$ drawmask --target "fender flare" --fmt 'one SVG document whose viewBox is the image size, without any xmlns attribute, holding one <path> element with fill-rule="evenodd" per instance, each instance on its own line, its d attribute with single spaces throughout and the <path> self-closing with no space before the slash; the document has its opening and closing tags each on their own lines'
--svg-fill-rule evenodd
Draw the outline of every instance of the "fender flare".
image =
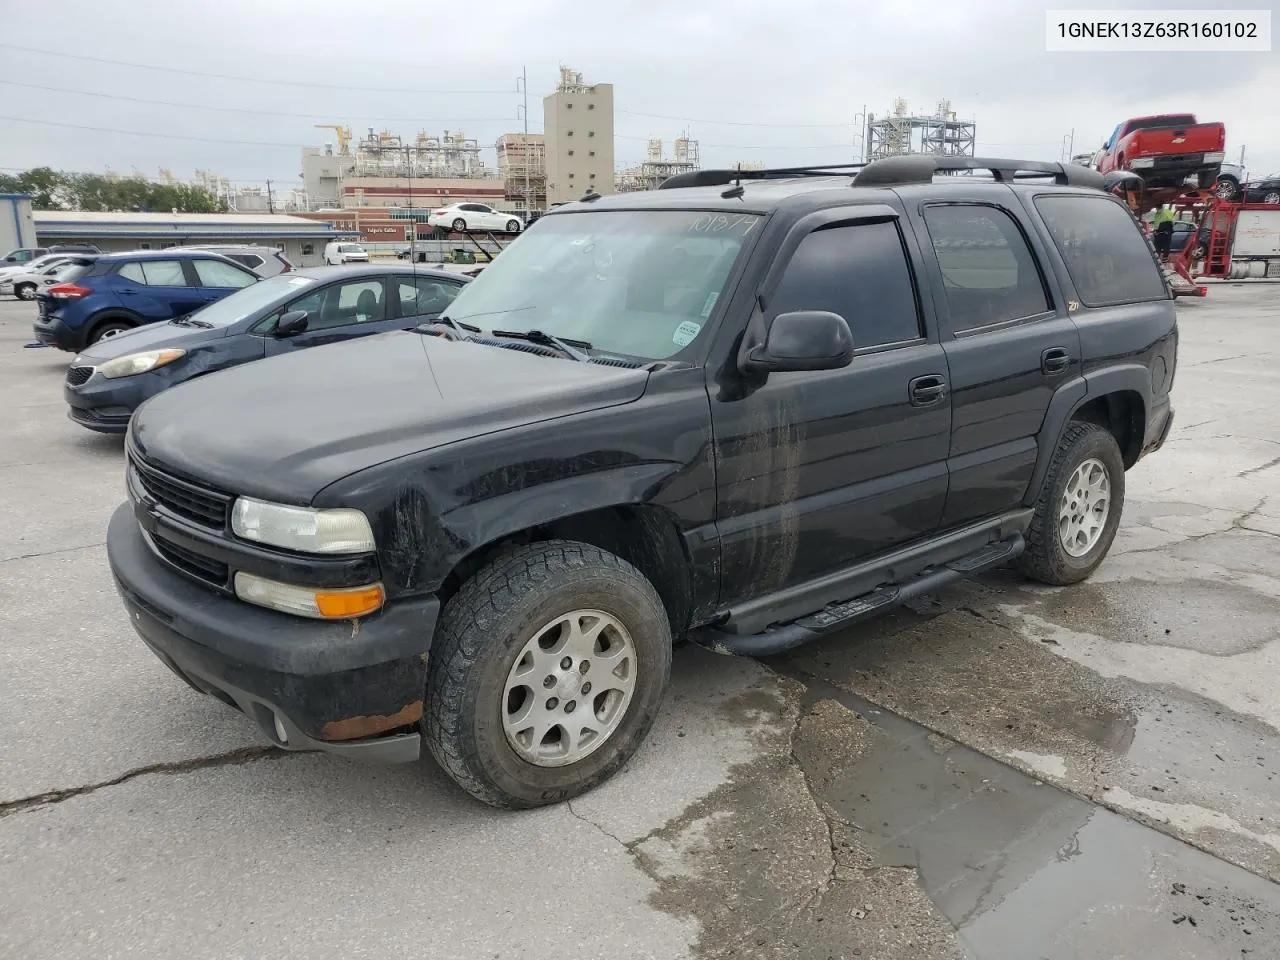
<svg viewBox="0 0 1280 960">
<path fill-rule="evenodd" d="M 1037 438 L 1038 453 L 1035 467 L 1023 501 L 1025 506 L 1033 506 L 1038 498 L 1059 440 L 1073 416 L 1087 403 L 1102 396 L 1123 391 L 1135 392 L 1141 396 L 1145 411 L 1151 408 L 1150 370 L 1141 364 L 1124 364 L 1106 368 L 1069 381 L 1060 386 L 1051 400 Z"/>
<path fill-rule="evenodd" d="M 398 543 L 395 550 L 399 557 L 399 566 L 412 569 L 411 580 L 419 590 L 434 592 L 442 587 L 449 575 L 481 551 L 525 531 L 598 510 L 630 508 L 670 511 L 653 497 L 662 486 L 679 475 L 682 465 L 669 462 L 648 462 L 615 467 L 560 478 L 459 505 L 428 524 L 435 529 L 416 544 Z M 422 490 L 406 491 L 394 507 L 397 515 L 422 517 L 432 512 Z M 418 527 L 417 523 L 396 524 L 402 532 Z"/>
</svg>

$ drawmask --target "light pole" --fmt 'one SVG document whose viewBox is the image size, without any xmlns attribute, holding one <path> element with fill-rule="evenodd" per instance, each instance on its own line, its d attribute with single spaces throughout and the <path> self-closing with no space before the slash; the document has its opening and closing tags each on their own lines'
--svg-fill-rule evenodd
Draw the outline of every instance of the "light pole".
<svg viewBox="0 0 1280 960">
<path fill-rule="evenodd" d="M 522 147 L 522 163 L 524 170 L 524 210 L 526 222 L 531 212 L 530 179 L 529 165 L 530 161 L 527 79 L 527 67 L 522 67 L 522 75 L 517 78 L 517 91 L 522 93 L 523 101 L 517 108 L 519 113 L 523 120 L 524 137 Z"/>
</svg>

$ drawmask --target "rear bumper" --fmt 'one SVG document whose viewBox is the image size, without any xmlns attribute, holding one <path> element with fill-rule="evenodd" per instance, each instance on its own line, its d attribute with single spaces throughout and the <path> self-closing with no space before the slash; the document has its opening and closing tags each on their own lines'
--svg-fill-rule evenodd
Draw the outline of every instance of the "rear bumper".
<svg viewBox="0 0 1280 960">
<path fill-rule="evenodd" d="M 1146 455 L 1160 449 L 1166 441 L 1170 432 L 1174 418 L 1174 413 L 1171 401 L 1167 396 L 1162 402 L 1156 404 L 1148 418 L 1146 434 L 1146 442 L 1142 451 L 1142 455 Z"/>
<path fill-rule="evenodd" d="M 52 318 L 40 317 L 33 324 L 33 332 L 37 341 L 68 352 L 79 352 L 85 348 L 84 331 L 69 326 L 56 316 Z"/>
<path fill-rule="evenodd" d="M 236 708 L 255 720 L 265 739 L 286 750 L 318 750 L 382 762 L 409 762 L 422 753 L 419 728 L 426 682 L 426 655 L 439 607 L 435 599 L 403 601 L 364 621 L 318 622 L 265 610 L 219 594 L 173 571 L 147 546 L 131 504 L 125 503 L 114 512 L 107 531 L 108 559 L 117 588 L 136 632 L 158 658 L 189 685 Z"/>
</svg>

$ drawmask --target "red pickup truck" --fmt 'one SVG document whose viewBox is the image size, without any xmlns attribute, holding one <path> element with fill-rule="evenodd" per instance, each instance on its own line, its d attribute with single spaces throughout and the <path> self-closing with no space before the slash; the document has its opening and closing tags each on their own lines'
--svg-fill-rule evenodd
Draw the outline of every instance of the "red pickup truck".
<svg viewBox="0 0 1280 960">
<path fill-rule="evenodd" d="M 1095 166 L 1102 173 L 1125 169 L 1141 175 L 1148 187 L 1179 187 L 1190 175 L 1196 177 L 1201 188 L 1210 188 L 1218 178 L 1225 151 L 1225 126 L 1221 123 L 1198 123 L 1193 114 L 1169 114 L 1130 119 L 1118 125 L 1097 156 Z"/>
</svg>

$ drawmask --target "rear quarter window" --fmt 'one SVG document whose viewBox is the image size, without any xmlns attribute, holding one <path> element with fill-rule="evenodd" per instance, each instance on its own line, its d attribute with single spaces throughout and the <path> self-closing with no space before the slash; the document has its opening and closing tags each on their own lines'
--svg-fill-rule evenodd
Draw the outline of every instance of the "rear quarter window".
<svg viewBox="0 0 1280 960">
<path fill-rule="evenodd" d="M 1089 308 L 1168 299 L 1170 294 L 1150 247 L 1135 219 L 1121 203 L 1106 196 L 1061 195 L 1036 197 L 1035 205 L 1064 261 L 1080 301 Z"/>
</svg>

